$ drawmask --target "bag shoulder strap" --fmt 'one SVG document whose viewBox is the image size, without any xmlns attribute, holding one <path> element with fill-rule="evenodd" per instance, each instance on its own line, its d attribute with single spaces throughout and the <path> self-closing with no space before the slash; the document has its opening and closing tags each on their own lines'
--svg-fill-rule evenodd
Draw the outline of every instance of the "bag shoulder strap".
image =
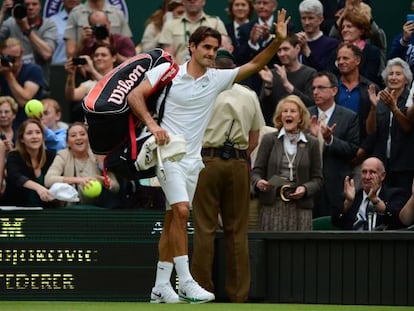
<svg viewBox="0 0 414 311">
<path fill-rule="evenodd" d="M 157 119 L 158 124 L 160 124 L 164 115 L 166 99 L 168 95 L 172 85 L 172 81 L 171 81 L 167 84 L 164 97 L 160 105 L 158 115 L 158 121 Z"/>
<path fill-rule="evenodd" d="M 162 77 L 154 87 L 153 90 L 158 90 L 165 87 L 164 97 L 160 105 L 158 114 L 158 118 L 157 123 L 160 124 L 164 115 L 165 107 L 166 100 L 172 85 L 172 80 L 178 72 L 178 66 L 174 61 L 170 66 L 164 73 Z M 136 127 L 143 123 L 141 120 L 135 120 L 134 116 L 131 111 L 128 116 L 129 137 L 131 144 L 131 159 L 136 160 L 138 153 L 136 142 Z M 106 164 L 106 156 L 104 160 L 103 167 L 104 183 L 109 184 L 107 173 Z"/>
</svg>

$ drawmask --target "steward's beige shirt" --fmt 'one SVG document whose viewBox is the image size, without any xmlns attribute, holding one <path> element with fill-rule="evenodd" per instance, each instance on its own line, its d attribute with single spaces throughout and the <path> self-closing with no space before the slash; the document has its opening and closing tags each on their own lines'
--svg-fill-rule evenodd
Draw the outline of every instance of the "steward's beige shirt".
<svg viewBox="0 0 414 311">
<path fill-rule="evenodd" d="M 180 64 L 182 64 L 189 59 L 188 44 L 190 35 L 200 26 L 207 26 L 215 29 L 222 34 L 227 35 L 227 31 L 223 22 L 218 16 L 209 16 L 203 12 L 203 13 L 199 20 L 194 22 L 188 19 L 185 14 L 182 17 L 168 21 L 163 26 L 159 40 L 159 44 L 163 47 L 171 45 L 174 51 L 173 55 L 176 61 Z"/>
</svg>

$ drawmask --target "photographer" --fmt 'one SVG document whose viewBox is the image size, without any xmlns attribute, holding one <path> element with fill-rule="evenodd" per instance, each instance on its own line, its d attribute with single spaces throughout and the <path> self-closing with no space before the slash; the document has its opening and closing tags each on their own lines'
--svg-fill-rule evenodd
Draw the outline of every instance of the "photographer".
<svg viewBox="0 0 414 311">
<path fill-rule="evenodd" d="M 111 24 L 106 13 L 102 11 L 94 11 L 89 16 L 89 25 L 83 28 L 81 40 L 78 45 L 78 55 L 91 55 L 93 48 L 96 44 L 106 44 L 111 45 L 117 50 L 116 59 L 116 64 L 119 64 L 128 58 L 134 56 L 136 53 L 134 44 L 131 38 L 115 33 L 111 33 Z"/>
<path fill-rule="evenodd" d="M 42 7 L 40 0 L 13 0 L 15 1 L 7 0 L 3 2 L 0 16 L 1 25 L 0 32 L 0 43 L 10 37 L 14 37 L 18 39 L 22 42 L 24 51 L 23 60 L 24 63 L 34 63 L 41 66 L 47 81 L 49 81 L 50 72 L 50 64 L 52 56 L 57 44 L 57 28 L 55 23 L 49 19 L 43 19 L 40 14 Z M 11 17 L 4 21 L 1 17 L 4 17 L 6 12 L 10 12 Z"/>
<path fill-rule="evenodd" d="M 132 38 L 132 33 L 128 24 L 127 17 L 115 6 L 110 4 L 109 1 L 103 0 L 88 0 L 76 7 L 71 11 L 68 17 L 64 34 L 64 38 L 65 40 L 67 57 L 76 57 L 83 48 L 79 49 L 79 44 L 82 39 L 85 25 L 90 25 L 90 16 L 93 12 L 98 11 L 106 12 L 105 13 L 110 22 L 111 30 L 108 32 L 113 33 L 118 33 L 125 37 Z M 125 54 L 119 53 L 123 55 Z"/>
<path fill-rule="evenodd" d="M 38 99 L 42 99 L 42 94 L 46 84 L 42 69 L 36 64 L 24 64 L 23 61 L 24 50 L 21 41 L 15 38 L 7 38 L 0 46 L 1 63 L 0 68 L 0 88 L 3 96 L 10 96 L 14 98 L 18 104 L 19 108 L 14 121 L 14 128 L 17 129 L 20 124 L 27 118 L 24 111 L 24 107 L 27 101 L 34 98 Z"/>
<path fill-rule="evenodd" d="M 105 44 L 97 44 L 93 50 L 90 57 L 87 55 L 83 55 L 78 58 L 69 58 L 65 64 L 65 69 L 67 73 L 65 88 L 65 95 L 67 100 L 75 103 L 72 109 L 72 121 L 76 120 L 80 121 L 84 119 L 83 112 L 80 106 L 80 102 L 84 97 L 96 84 L 104 75 L 113 69 L 116 58 L 116 51 L 112 46 Z M 90 79 L 81 83 L 80 85 L 76 86 L 75 77 L 77 70 L 84 70 L 90 77 Z"/>
</svg>

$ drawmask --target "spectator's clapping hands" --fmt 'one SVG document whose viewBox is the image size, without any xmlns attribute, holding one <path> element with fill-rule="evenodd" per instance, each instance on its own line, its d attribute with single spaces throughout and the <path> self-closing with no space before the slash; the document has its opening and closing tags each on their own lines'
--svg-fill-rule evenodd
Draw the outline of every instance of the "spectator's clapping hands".
<svg viewBox="0 0 414 311">
<path fill-rule="evenodd" d="M 311 116 L 309 127 L 310 134 L 316 137 L 317 137 L 319 129 L 319 123 L 316 115 L 312 115 L 314 116 Z"/>
<path fill-rule="evenodd" d="M 345 200 L 350 201 L 348 202 L 353 202 L 355 198 L 355 186 L 354 181 L 351 177 L 347 176 L 346 176 L 344 180 L 344 192 Z"/>
<path fill-rule="evenodd" d="M 268 67 L 269 66 L 265 66 L 262 70 L 259 71 L 259 75 L 265 84 L 270 85 L 272 85 L 273 81 L 273 75 L 271 71 Z"/>
<path fill-rule="evenodd" d="M 253 45 L 257 44 L 260 39 L 261 39 L 263 30 L 262 29 L 261 24 L 260 26 L 257 22 L 253 27 L 250 33 L 250 40 Z"/>
<path fill-rule="evenodd" d="M 331 126 L 329 126 L 323 122 L 319 121 L 316 115 L 312 115 L 310 120 L 309 129 L 310 134 L 316 137 L 318 137 L 319 130 L 321 133 L 323 138 L 326 143 L 331 143 L 334 129 L 335 129 L 336 125 L 336 123 Z"/>
<path fill-rule="evenodd" d="M 377 193 L 381 186 L 382 182 L 381 178 L 377 173 L 373 174 L 371 181 L 371 185 L 370 190 L 368 194 L 368 198 L 372 201 L 376 198 L 377 198 Z"/>
<path fill-rule="evenodd" d="M 286 70 L 285 66 L 283 65 L 274 64 L 275 71 L 276 73 L 279 77 L 283 85 L 284 84 L 287 82 L 288 82 Z"/>
<path fill-rule="evenodd" d="M 321 131 L 322 136 L 324 139 L 326 143 L 330 143 L 332 140 L 333 132 L 336 126 L 336 123 L 331 126 L 329 126 L 326 124 L 322 122 L 319 121 L 318 120 Z"/>
<path fill-rule="evenodd" d="M 390 110 L 394 112 L 397 108 L 398 109 L 397 105 L 397 101 L 398 95 L 397 95 L 395 90 L 388 91 L 390 90 L 386 89 L 385 89 L 381 91 L 380 90 L 379 95 L 380 99 L 384 101 L 384 102 L 390 109 Z"/>
<path fill-rule="evenodd" d="M 269 26 L 267 24 L 261 25 L 257 23 L 253 26 L 253 27 L 250 34 L 250 40 L 252 44 L 257 44 L 259 40 L 263 40 L 265 41 L 270 38 L 268 37 L 271 35 Z"/>
<path fill-rule="evenodd" d="M 264 41 L 268 40 L 270 35 L 271 35 L 270 29 L 268 25 L 266 24 L 265 24 L 261 26 L 262 30 L 262 36 L 261 36 Z"/>
<path fill-rule="evenodd" d="M 307 39 L 306 33 L 303 31 L 301 32 L 296 33 L 297 37 L 299 41 L 299 46 L 300 44 L 302 54 L 308 58 L 311 53 L 311 51 L 308 44 Z"/>
<path fill-rule="evenodd" d="M 378 102 L 380 98 L 379 99 L 379 94 L 376 93 L 375 85 L 371 84 L 372 85 L 369 85 L 368 91 L 369 97 L 371 104 L 377 107 Z"/>
</svg>

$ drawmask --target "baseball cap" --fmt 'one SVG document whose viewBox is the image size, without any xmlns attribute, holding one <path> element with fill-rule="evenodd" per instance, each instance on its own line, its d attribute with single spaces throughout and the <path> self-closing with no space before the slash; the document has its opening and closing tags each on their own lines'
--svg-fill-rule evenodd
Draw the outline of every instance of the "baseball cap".
<svg viewBox="0 0 414 311">
<path fill-rule="evenodd" d="M 219 58 L 228 58 L 232 60 L 234 63 L 235 61 L 235 59 L 232 53 L 227 50 L 223 49 L 219 49 L 217 52 L 216 59 Z"/>
</svg>

